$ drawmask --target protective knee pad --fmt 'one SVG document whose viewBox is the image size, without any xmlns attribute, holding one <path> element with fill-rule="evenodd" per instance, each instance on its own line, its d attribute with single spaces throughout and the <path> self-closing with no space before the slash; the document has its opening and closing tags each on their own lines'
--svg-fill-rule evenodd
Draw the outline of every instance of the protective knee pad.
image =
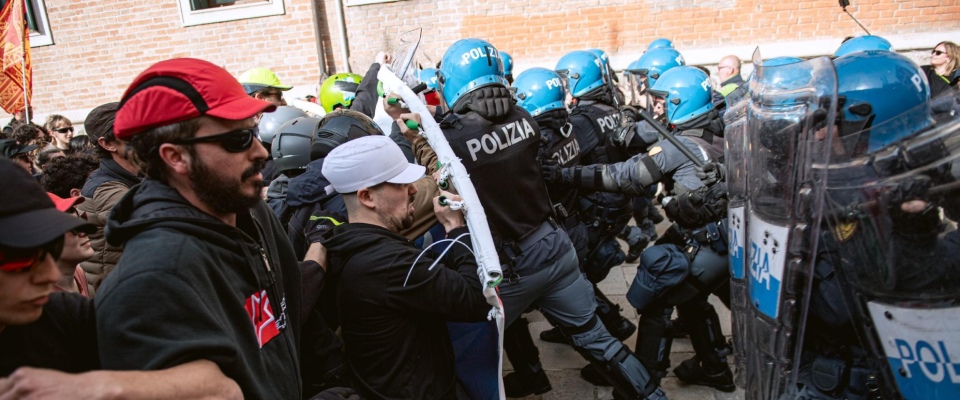
<svg viewBox="0 0 960 400">
<path fill-rule="evenodd" d="M 590 252 L 583 264 L 583 269 L 589 281 L 593 283 L 598 283 L 604 280 L 612 268 L 621 264 L 625 261 L 625 255 L 619 244 L 614 237 L 607 237 L 594 249 Z"/>
<path fill-rule="evenodd" d="M 689 263 L 685 254 L 673 245 L 658 245 L 646 249 L 641 255 L 637 273 L 627 293 L 627 298 L 631 305 L 642 311 L 669 290 L 682 282 L 687 276 L 689 272 Z"/>
<path fill-rule="evenodd" d="M 619 341 L 612 337 L 601 324 L 598 318 L 594 317 L 588 323 L 580 327 L 560 328 L 570 338 L 577 352 L 594 365 L 603 377 L 613 385 L 615 391 L 626 398 L 637 399 L 641 398 L 656 399 L 666 398 L 659 386 L 659 379 L 653 380 L 647 370 L 634 354 Z"/>
<path fill-rule="evenodd" d="M 672 346 L 671 322 L 672 308 L 660 308 L 655 310 L 648 310 L 641 315 L 638 325 L 637 341 L 635 347 L 636 355 L 654 378 L 658 380 L 666 376 L 670 363 L 670 354 Z"/>
<path fill-rule="evenodd" d="M 677 307 L 680 316 L 689 330 L 691 343 L 699 359 L 706 365 L 715 366 L 726 365 L 726 356 L 730 354 L 731 350 L 723 334 L 718 315 L 713 306 L 706 301 L 706 297 L 700 297 Z"/>
</svg>

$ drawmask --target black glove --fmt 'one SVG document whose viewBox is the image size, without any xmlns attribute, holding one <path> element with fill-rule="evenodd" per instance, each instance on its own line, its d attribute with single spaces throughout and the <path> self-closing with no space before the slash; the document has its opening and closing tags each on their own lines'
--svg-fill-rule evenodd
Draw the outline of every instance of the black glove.
<svg viewBox="0 0 960 400">
<path fill-rule="evenodd" d="M 702 187 L 671 199 L 664 207 L 668 216 L 683 228 L 694 229 L 719 220 L 725 217 L 728 203 L 726 185 L 722 183 L 714 185 Z"/>
<path fill-rule="evenodd" d="M 931 177 L 924 175 L 917 175 L 906 179 L 893 187 L 883 195 L 894 229 L 900 233 L 915 234 L 934 233 L 938 231 L 940 220 L 938 208 L 930 198 L 929 191 L 933 184 Z M 901 209 L 902 204 L 913 200 L 920 200 L 928 203 L 921 212 L 906 212 Z"/>
<path fill-rule="evenodd" d="M 339 213 L 328 211 L 323 211 L 311 216 L 304 231 L 304 234 L 308 243 L 312 244 L 313 243 L 322 242 L 322 238 L 324 234 L 335 226 L 341 225 L 347 221 L 346 217 Z"/>
<path fill-rule="evenodd" d="M 709 186 L 717 182 L 723 181 L 725 176 L 725 168 L 723 164 L 709 162 L 700 167 L 695 167 L 696 175 L 705 185 Z"/>
<path fill-rule="evenodd" d="M 541 166 L 542 173 L 544 181 L 548 183 L 556 183 L 562 181 L 562 168 L 559 164 L 558 160 L 554 158 L 542 158 L 540 162 Z"/>
</svg>

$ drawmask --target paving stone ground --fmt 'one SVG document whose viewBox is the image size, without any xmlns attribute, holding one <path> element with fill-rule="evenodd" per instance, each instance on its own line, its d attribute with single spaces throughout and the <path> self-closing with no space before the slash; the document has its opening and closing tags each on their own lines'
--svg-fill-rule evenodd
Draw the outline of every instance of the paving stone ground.
<svg viewBox="0 0 960 400">
<path fill-rule="evenodd" d="M 550 379 L 553 390 L 545 394 L 528 396 L 522 399 L 564 400 L 575 399 L 613 399 L 611 387 L 597 387 L 583 380 L 580 376 L 579 370 L 589 363 L 569 346 L 541 341 L 539 337 L 540 332 L 550 329 L 550 325 L 538 311 L 527 314 L 530 325 L 531 333 L 540 351 L 541 362 Z M 744 400 L 744 394 L 742 388 L 728 394 L 705 386 L 689 385 L 682 382 L 673 374 L 672 369 L 681 362 L 693 356 L 693 349 L 688 338 L 674 340 L 671 354 L 671 372 L 662 382 L 663 388 L 670 400 Z M 605 294 L 623 308 L 623 315 L 637 323 L 637 312 L 624 297 L 636 273 L 638 263 L 625 263 L 611 271 L 607 278 L 598 285 Z M 711 296 L 710 301 L 718 312 L 725 335 L 730 336 L 730 312 L 715 296 Z M 636 338 L 636 333 L 624 342 L 629 348 L 634 349 Z M 513 370 L 508 361 L 504 356 L 504 369 L 505 373 Z M 664 223 L 657 227 L 660 233 L 668 226 Z M 621 242 L 622 248 L 626 249 L 626 244 Z"/>
</svg>

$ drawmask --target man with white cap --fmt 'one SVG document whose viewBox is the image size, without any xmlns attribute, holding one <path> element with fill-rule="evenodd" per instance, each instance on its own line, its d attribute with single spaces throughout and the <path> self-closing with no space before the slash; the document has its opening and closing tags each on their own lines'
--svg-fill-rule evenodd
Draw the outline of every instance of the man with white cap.
<svg viewBox="0 0 960 400">
<path fill-rule="evenodd" d="M 349 222 L 332 228 L 325 236 L 329 273 L 338 280 L 337 300 L 342 322 L 341 331 L 346 350 L 347 365 L 354 377 L 354 388 L 365 398 L 404 398 L 417 399 L 464 398 L 454 372 L 454 357 L 446 322 L 484 322 L 490 307 L 484 298 L 462 213 L 439 205 L 438 198 L 434 198 L 434 210 L 448 237 L 454 240 L 440 256 L 428 251 L 424 254 L 398 232 L 413 223 L 413 202 L 417 191 L 412 184 L 422 176 L 424 167 L 408 163 L 399 147 L 387 136 L 367 136 L 346 142 L 330 152 L 322 166 L 322 173 L 331 183 L 327 190 L 340 192 L 348 210 Z M 458 199 L 455 195 L 441 191 L 442 196 Z"/>
</svg>

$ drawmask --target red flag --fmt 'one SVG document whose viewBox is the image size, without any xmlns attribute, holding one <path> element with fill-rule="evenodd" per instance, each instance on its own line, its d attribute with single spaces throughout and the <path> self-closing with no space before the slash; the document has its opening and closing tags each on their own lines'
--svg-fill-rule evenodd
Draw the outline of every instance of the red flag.
<svg viewBox="0 0 960 400">
<path fill-rule="evenodd" d="M 32 72 L 29 39 L 29 29 L 26 23 L 26 6 L 24 0 L 12 0 L 7 2 L 0 12 L 0 56 L 2 72 L 0 76 L 0 107 L 12 114 L 25 108 L 25 102 L 29 103 L 32 98 Z"/>
</svg>

